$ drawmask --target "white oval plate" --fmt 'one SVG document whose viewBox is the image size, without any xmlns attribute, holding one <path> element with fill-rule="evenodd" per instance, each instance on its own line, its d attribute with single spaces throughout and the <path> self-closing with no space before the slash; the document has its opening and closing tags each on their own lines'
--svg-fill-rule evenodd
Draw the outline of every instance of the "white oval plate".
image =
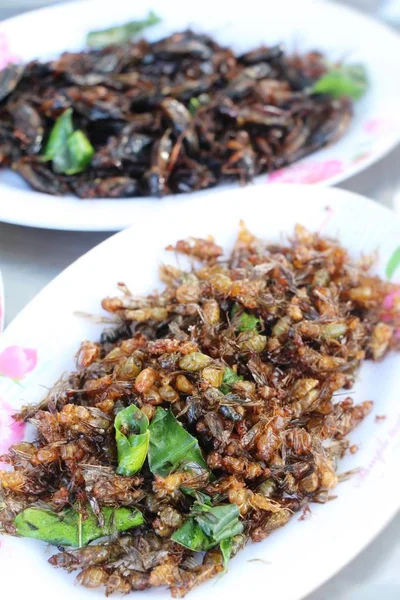
<svg viewBox="0 0 400 600">
<path fill-rule="evenodd" d="M 143 214 L 141 222 L 109 239 L 77 261 L 58 277 L 27 306 L 0 337 L 0 370 L 5 376 L 0 379 L 0 450 L 22 438 L 24 432 L 18 427 L 5 427 L 15 407 L 43 396 L 45 387 L 53 384 L 62 372 L 74 368 L 73 357 L 82 339 L 97 339 L 102 327 L 74 314 L 74 310 L 100 314 L 100 299 L 115 292 L 115 282 L 124 281 L 135 294 L 149 292 L 159 285 L 157 272 L 160 262 L 174 263 L 174 254 L 164 252 L 166 245 L 184 237 L 213 235 L 228 250 L 233 244 L 240 219 L 244 219 L 251 231 L 267 240 L 276 241 L 291 233 L 296 222 L 306 224 L 311 230 L 338 237 L 355 257 L 378 250 L 377 272 L 383 275 L 388 261 L 398 246 L 400 238 L 400 223 L 391 212 L 364 198 L 342 190 L 295 185 L 291 186 L 255 187 L 218 193 L 218 198 L 198 199 L 185 203 L 161 204 L 157 212 Z M 346 457 L 340 464 L 340 473 L 361 466 L 361 472 L 337 488 L 338 499 L 323 506 L 313 504 L 311 519 L 299 522 L 297 516 L 285 527 L 260 544 L 251 544 L 232 561 L 228 574 L 195 590 L 188 598 L 216 600 L 222 597 L 240 600 L 244 597 L 297 600 L 313 590 L 347 563 L 383 528 L 399 507 L 397 478 L 400 449 L 400 382 L 399 377 L 400 355 L 392 354 L 381 363 L 367 363 L 363 367 L 354 390 L 354 401 L 372 400 L 376 403 L 373 413 L 351 434 L 351 441 L 361 448 L 355 455 Z M 36 541 L 2 537 L 0 543 L 0 580 L 4 597 L 77 600 L 103 598 L 100 591 L 89 591 L 73 585 L 74 577 L 56 570 L 47 563 L 50 553 L 44 544 Z M 159 589 L 146 592 L 147 599 L 168 598 L 168 591 Z M 385 415 L 386 419 L 377 423 L 373 418 L 377 415 Z M 352 207 L 354 218 L 349 217 L 349 203 Z"/>
<path fill-rule="evenodd" d="M 20 59 L 25 61 L 38 57 L 46 59 L 68 49 L 75 50 L 83 48 L 88 31 L 122 23 L 137 17 L 142 18 L 151 8 L 163 18 L 163 23 L 148 30 L 147 37 L 154 39 L 188 26 L 211 33 L 222 43 L 230 44 L 239 52 L 262 43 L 272 44 L 284 42 L 290 50 L 322 49 L 332 60 L 344 58 L 348 61 L 364 63 L 368 70 L 371 84 L 369 93 L 356 105 L 354 118 L 349 130 L 341 140 L 333 146 L 317 152 L 298 163 L 273 174 L 268 181 L 334 184 L 351 176 L 378 160 L 396 144 L 400 137 L 400 124 L 398 106 L 400 91 L 400 38 L 388 28 L 361 14 L 345 7 L 317 0 L 262 0 L 248 0 L 244 3 L 229 3 L 206 0 L 185 3 L 184 9 L 180 0 L 148 0 L 144 3 L 134 3 L 123 0 L 86 0 L 39 10 L 0 23 L 0 67 L 8 60 Z M 134 222 L 143 206 L 160 200 L 153 199 L 93 200 L 82 201 L 73 196 L 55 197 L 32 191 L 18 175 L 2 171 L 0 175 L 0 197 L 8 200 L 0 203 L 0 220 L 30 226 L 59 229 L 86 230 L 119 230 Z M 256 183 L 263 184 L 269 179 L 265 175 L 257 178 Z M 201 192 L 205 197 L 215 192 L 210 191 Z"/>
</svg>

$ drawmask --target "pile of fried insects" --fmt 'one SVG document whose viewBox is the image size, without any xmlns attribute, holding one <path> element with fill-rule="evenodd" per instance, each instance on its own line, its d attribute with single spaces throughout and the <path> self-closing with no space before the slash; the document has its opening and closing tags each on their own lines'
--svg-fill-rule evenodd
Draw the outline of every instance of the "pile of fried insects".
<svg viewBox="0 0 400 600">
<path fill-rule="evenodd" d="M 39 539 L 59 547 L 60 552 L 49 559 L 52 566 L 80 572 L 77 579 L 85 587 L 105 586 L 106 594 L 143 590 L 152 586 L 169 586 L 173 597 L 182 597 L 195 586 L 224 571 L 228 562 L 249 540 L 261 541 L 311 502 L 326 503 L 341 477 L 336 474 L 336 462 L 350 448 L 347 436 L 372 409 L 370 400 L 357 405 L 339 389 L 351 389 L 363 359 L 380 360 L 391 349 L 399 349 L 400 314 L 384 308 L 395 286 L 371 274 L 371 259 L 354 262 L 340 245 L 297 226 L 293 238 L 285 245 L 267 245 L 242 226 L 229 259 L 211 238 L 180 241 L 168 249 L 190 256 L 190 270 L 161 266 L 162 293 L 137 298 L 121 283 L 121 296 L 104 299 L 102 305 L 118 319 L 118 327 L 104 331 L 98 343 L 84 341 L 77 355 L 77 370 L 61 380 L 39 405 L 25 407 L 16 418 L 28 421 L 36 428 L 36 441 L 16 444 L 0 460 L 9 465 L 0 474 L 0 525 L 3 532 Z"/>
<path fill-rule="evenodd" d="M 0 73 L 0 169 L 10 167 L 21 175 L 32 188 L 43 193 L 62 195 L 73 193 L 82 198 L 157 196 L 195 191 L 234 181 L 246 182 L 261 174 L 279 169 L 337 141 L 346 131 L 352 120 L 354 102 L 367 90 L 366 75 L 361 65 L 329 64 L 327 57 L 317 51 L 291 55 L 281 46 L 255 47 L 241 56 L 204 34 L 184 30 L 152 43 L 144 40 L 113 45 L 111 37 L 104 48 L 64 54 L 49 62 L 33 61 L 25 65 L 10 65 Z"/>
</svg>

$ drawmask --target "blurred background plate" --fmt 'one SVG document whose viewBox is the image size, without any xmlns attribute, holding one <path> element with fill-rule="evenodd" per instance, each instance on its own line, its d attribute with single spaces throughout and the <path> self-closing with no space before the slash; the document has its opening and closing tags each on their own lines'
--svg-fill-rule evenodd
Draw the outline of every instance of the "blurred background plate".
<svg viewBox="0 0 400 600">
<path fill-rule="evenodd" d="M 68 49 L 76 50 L 83 47 L 88 31 L 126 22 L 134 18 L 143 18 L 151 8 L 163 18 L 162 24 L 149 30 L 147 34 L 151 40 L 188 26 L 211 33 L 220 42 L 232 45 L 239 52 L 263 42 L 269 44 L 284 42 L 289 50 L 321 49 L 330 59 L 364 63 L 368 70 L 371 83 L 369 93 L 356 105 L 354 118 L 348 132 L 339 142 L 330 147 L 319 151 L 292 166 L 275 173 L 269 179 L 275 182 L 288 182 L 333 184 L 347 179 L 373 163 L 394 147 L 400 137 L 400 125 L 397 105 L 400 94 L 400 78 L 393 75 L 400 73 L 400 38 L 392 31 L 376 21 L 344 6 L 318 0 L 304 0 L 297 2 L 290 0 L 265 0 L 262 4 L 256 0 L 249 0 L 244 4 L 217 2 L 210 0 L 202 0 L 200 11 L 197 3 L 186 4 L 184 10 L 179 0 L 152 0 L 136 5 L 124 0 L 82 0 L 62 5 L 58 5 L 33 12 L 0 23 L 0 32 L 5 50 L 11 58 L 27 60 L 37 57 L 48 58 Z M 59 229 L 103 231 L 118 230 L 134 222 L 143 208 L 149 205 L 154 207 L 154 199 L 95 200 L 82 201 L 72 197 L 53 197 L 33 191 L 15 174 L 3 171 L 0 175 L 0 193 L 10 200 L 0 205 L 0 220 L 23 225 Z M 267 176 L 259 176 L 255 184 L 265 184 Z M 197 192 L 206 196 L 213 192 Z"/>
</svg>

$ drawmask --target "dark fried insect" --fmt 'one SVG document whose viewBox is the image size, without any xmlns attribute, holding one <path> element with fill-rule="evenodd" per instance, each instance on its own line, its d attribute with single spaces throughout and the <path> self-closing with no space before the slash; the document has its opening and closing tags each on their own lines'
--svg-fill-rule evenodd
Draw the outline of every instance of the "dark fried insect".
<svg viewBox="0 0 400 600">
<path fill-rule="evenodd" d="M 259 47 L 239 56 L 210 37 L 187 30 L 152 43 L 144 40 L 89 51 L 66 53 L 46 64 L 35 60 L 24 66 L 9 66 L 0 73 L 0 165 L 14 168 L 36 191 L 58 195 L 72 193 L 83 199 L 130 197 L 190 192 L 233 181 L 248 182 L 256 176 L 285 166 L 324 146 L 334 143 L 346 131 L 352 116 L 351 98 L 334 98 L 324 93 L 310 93 L 312 86 L 327 70 L 327 62 L 322 54 L 314 51 L 303 55 L 288 55 L 282 47 Z M 81 172 L 54 172 L 51 161 L 41 161 L 55 121 L 68 109 L 72 109 L 74 126 L 86 136 L 95 151 L 90 162 Z"/>
<path fill-rule="evenodd" d="M 36 442 L 16 444 L 1 458 L 10 468 L 0 472 L 0 529 L 8 534 L 18 533 L 17 520 L 26 509 L 44 507 L 63 522 L 76 512 L 83 536 L 91 525 L 109 536 L 85 547 L 66 548 L 49 559 L 53 566 L 79 572 L 78 582 L 88 588 L 104 586 L 107 594 L 167 585 L 177 599 L 223 570 L 227 551 L 231 557 L 250 539 L 257 543 L 288 522 L 295 511 L 307 516 L 310 502 L 326 502 L 332 489 L 349 474 L 336 475 L 337 462 L 348 452 L 356 452 L 346 436 L 372 411 L 370 400 L 355 406 L 350 397 L 334 396 L 341 387 L 350 388 L 364 359 L 381 360 L 389 350 L 399 350 L 400 312 L 386 300 L 400 289 L 372 275 L 368 259 L 355 264 L 339 244 L 297 227 L 293 238 L 287 245 L 266 245 L 247 231 L 243 224 L 231 256 L 223 260 L 222 249 L 212 238 L 181 240 L 169 249 L 192 256 L 194 266 L 188 274 L 173 267 L 162 267 L 165 290 L 146 297 L 136 297 L 120 282 L 121 296 L 103 299 L 102 307 L 119 319 L 119 328 L 105 331 L 98 342 L 83 341 L 77 355 L 77 371 L 59 381 L 42 403 L 23 410 L 18 418 L 29 420 L 37 429 Z M 196 520 L 203 536 L 214 526 L 216 517 L 212 510 L 234 510 L 238 528 L 225 547 L 214 539 L 205 547 L 192 548 L 190 536 L 186 531 L 186 546 L 176 534 Z M 156 469 L 151 444 L 168 445 L 168 436 L 153 439 L 162 418 L 171 420 L 180 439 Z M 140 528 L 118 529 L 106 522 L 111 510 L 114 520 L 119 510 L 139 510 L 143 517 Z M 144 442 L 145 453 L 136 471 L 121 471 L 119 441 L 133 463 L 139 436 Z M 164 103 L 163 111 L 183 127 L 188 115 L 174 103 Z M 181 51 L 180 37 L 172 46 L 163 43 L 157 48 L 166 61 Z M 257 57 L 249 53 L 242 58 L 250 66 Z M 199 563 L 193 551 L 207 550 Z M 202 44 L 191 49 L 197 54 L 206 52 Z"/>
</svg>

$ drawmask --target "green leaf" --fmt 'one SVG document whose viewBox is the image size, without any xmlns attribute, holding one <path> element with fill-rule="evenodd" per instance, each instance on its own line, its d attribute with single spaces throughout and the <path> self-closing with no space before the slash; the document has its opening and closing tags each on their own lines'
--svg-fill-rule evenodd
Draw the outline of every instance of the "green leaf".
<svg viewBox="0 0 400 600">
<path fill-rule="evenodd" d="M 104 528 L 99 527 L 97 519 L 89 507 L 87 507 L 88 518 L 83 520 L 81 515 L 72 508 L 67 509 L 58 513 L 36 508 L 28 508 L 17 515 L 14 521 L 18 535 L 41 540 L 51 544 L 62 546 L 73 546 L 78 547 L 85 546 L 92 541 L 101 537 L 111 535 L 116 532 L 124 531 L 140 525 L 144 522 L 142 514 L 136 509 L 124 508 L 102 508 L 102 513 L 105 523 Z"/>
<path fill-rule="evenodd" d="M 191 115 L 194 116 L 200 108 L 205 106 L 211 102 L 211 98 L 208 94 L 204 93 L 203 93 L 199 95 L 200 96 L 190 98 L 188 105 L 188 110 Z"/>
<path fill-rule="evenodd" d="M 242 531 L 243 527 L 239 519 L 240 512 L 237 504 L 225 504 L 212 507 L 195 503 L 193 509 L 193 515 L 203 532 L 211 539 L 217 543 L 224 539 L 234 536 Z"/>
<path fill-rule="evenodd" d="M 186 520 L 182 527 L 175 531 L 171 538 L 174 541 L 193 551 L 205 551 L 215 546 L 222 541 L 229 539 L 243 531 L 243 526 L 239 519 L 239 510 L 236 504 L 228 504 L 212 507 L 203 504 L 195 503 L 193 509 L 192 516 Z"/>
<path fill-rule="evenodd" d="M 102 30 L 89 33 L 87 37 L 87 45 L 91 48 L 97 49 L 114 44 L 122 44 L 133 39 L 145 29 L 156 24 L 160 23 L 162 19 L 156 15 L 153 11 L 149 11 L 148 15 L 145 19 L 132 21 L 123 25 L 109 28 Z"/>
<path fill-rule="evenodd" d="M 47 161 L 52 160 L 53 169 L 55 173 L 72 175 L 82 172 L 90 165 L 94 153 L 94 149 L 87 137 L 81 130 L 74 131 L 72 117 L 72 108 L 70 108 L 60 115 L 52 129 L 44 151 L 43 160 Z"/>
<path fill-rule="evenodd" d="M 77 130 L 67 139 L 67 160 L 68 162 L 67 167 L 64 172 L 68 175 L 76 174 L 85 171 L 90 164 L 94 153 L 94 149 L 86 135 L 81 130 Z"/>
<path fill-rule="evenodd" d="M 243 380 L 243 377 L 238 375 L 237 374 L 233 369 L 227 368 L 226 368 L 224 372 L 222 384 L 220 387 L 220 389 L 224 394 L 228 394 L 231 390 L 232 386 L 239 381 Z"/>
<path fill-rule="evenodd" d="M 228 564 L 232 554 L 233 544 L 233 538 L 231 537 L 232 538 L 227 538 L 221 541 L 220 544 L 220 548 L 223 558 L 223 562 L 225 571 L 227 570 Z"/>
<path fill-rule="evenodd" d="M 118 464 L 117 473 L 121 475 L 129 476 L 138 472 L 141 468 L 146 458 L 149 446 L 150 435 L 148 418 L 141 410 L 134 405 L 131 405 L 117 413 L 114 423 L 116 440 L 118 455 Z"/>
<path fill-rule="evenodd" d="M 171 539 L 172 540 L 189 549 L 195 552 L 199 552 L 208 550 L 216 544 L 206 536 L 194 518 L 188 518 L 185 522 L 179 529 L 172 534 Z"/>
<path fill-rule="evenodd" d="M 366 91 L 368 87 L 368 80 L 365 68 L 358 63 L 353 65 L 345 65 L 334 67 L 323 75 L 315 82 L 310 91 L 312 94 L 317 93 L 324 93 L 336 98 L 346 96 L 348 96 L 355 100 L 359 99 Z"/>
<path fill-rule="evenodd" d="M 400 245 L 393 253 L 387 263 L 385 271 L 386 277 L 390 280 L 393 276 L 400 264 Z"/>
<path fill-rule="evenodd" d="M 194 115 L 197 111 L 201 105 L 201 104 L 197 97 L 193 97 L 189 100 L 188 109 L 191 115 Z"/>
<path fill-rule="evenodd" d="M 51 131 L 44 151 L 43 160 L 56 160 L 60 159 L 60 167 L 63 168 L 62 159 L 64 158 L 68 139 L 73 132 L 74 131 L 72 117 L 73 112 L 72 108 L 69 108 L 60 115 L 56 121 Z"/>
<path fill-rule="evenodd" d="M 159 406 L 150 425 L 150 442 L 148 456 L 150 471 L 154 474 L 160 475 L 164 477 L 176 469 L 184 462 L 193 462 L 208 471 L 210 471 L 203 457 L 197 439 L 187 432 L 177 420 L 171 411 L 166 411 Z"/>
<path fill-rule="evenodd" d="M 246 332 L 255 330 L 260 323 L 260 319 L 254 315 L 244 312 L 240 316 L 237 327 L 240 332 Z"/>
<path fill-rule="evenodd" d="M 237 302 L 235 302 L 232 307 L 230 312 L 230 316 L 232 320 L 239 311 L 241 307 L 239 303 Z"/>
<path fill-rule="evenodd" d="M 185 494 L 195 498 L 196 501 L 202 504 L 206 504 L 207 505 L 212 506 L 212 502 L 211 497 L 207 494 L 199 490 L 181 486 L 180 490 Z"/>
</svg>

